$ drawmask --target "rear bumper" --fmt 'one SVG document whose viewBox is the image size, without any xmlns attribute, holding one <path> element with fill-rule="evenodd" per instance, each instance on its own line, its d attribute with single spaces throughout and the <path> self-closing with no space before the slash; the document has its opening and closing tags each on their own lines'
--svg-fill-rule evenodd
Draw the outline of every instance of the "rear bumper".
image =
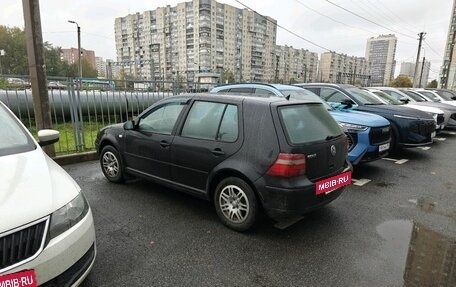
<svg viewBox="0 0 456 287">
<path fill-rule="evenodd" d="M 275 186 L 269 186 L 264 184 L 264 179 L 262 178 L 254 183 L 259 194 L 264 209 L 267 215 L 271 218 L 277 220 L 288 217 L 301 215 L 313 210 L 317 209 L 329 203 L 341 195 L 345 187 L 342 187 L 327 194 L 322 194 L 316 195 L 316 184 L 308 180 L 304 180 L 301 185 L 290 188 L 286 188 Z M 353 170 L 352 167 L 349 163 L 344 169 L 337 174 Z"/>
</svg>

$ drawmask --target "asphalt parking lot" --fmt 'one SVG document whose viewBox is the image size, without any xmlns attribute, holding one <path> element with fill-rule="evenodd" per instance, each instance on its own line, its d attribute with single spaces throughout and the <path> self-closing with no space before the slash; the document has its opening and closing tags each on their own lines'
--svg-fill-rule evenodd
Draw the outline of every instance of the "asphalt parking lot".
<svg viewBox="0 0 456 287">
<path fill-rule="evenodd" d="M 250 233 L 237 233 L 223 226 L 219 221 L 212 206 L 207 202 L 139 179 L 122 185 L 109 183 L 104 177 L 97 161 L 64 166 L 80 185 L 92 206 L 97 234 L 98 255 L 92 272 L 81 286 L 456 286 L 456 133 L 439 135 L 430 148 L 404 150 L 385 159 L 355 167 L 354 182 L 338 199 L 322 209 L 308 214 L 300 221 L 286 229 L 278 229 L 267 220 Z"/>
</svg>

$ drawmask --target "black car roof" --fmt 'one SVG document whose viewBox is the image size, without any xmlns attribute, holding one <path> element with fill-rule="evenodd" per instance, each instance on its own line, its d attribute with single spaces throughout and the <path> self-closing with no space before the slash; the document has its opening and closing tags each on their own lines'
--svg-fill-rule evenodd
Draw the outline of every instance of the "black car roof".
<svg viewBox="0 0 456 287">
<path fill-rule="evenodd" d="M 284 97 L 259 97 L 248 95 L 240 95 L 226 94 L 226 95 L 222 93 L 218 94 L 204 93 L 198 94 L 189 94 L 170 97 L 170 99 L 174 98 L 174 99 L 178 98 L 187 99 L 193 99 L 210 100 L 215 98 L 232 102 L 235 101 L 241 102 L 266 103 L 282 103 L 280 102 L 286 103 L 290 102 L 294 104 L 297 103 L 322 103 L 318 101 L 293 100 L 291 102 Z"/>
</svg>

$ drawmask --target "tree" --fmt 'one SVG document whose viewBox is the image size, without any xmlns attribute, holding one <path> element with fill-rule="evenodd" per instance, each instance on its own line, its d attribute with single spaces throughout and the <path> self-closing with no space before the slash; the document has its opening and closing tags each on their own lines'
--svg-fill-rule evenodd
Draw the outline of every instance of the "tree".
<svg viewBox="0 0 456 287">
<path fill-rule="evenodd" d="M 230 70 L 226 70 L 224 69 L 221 74 L 220 81 L 220 82 L 224 84 L 227 83 L 233 83 L 235 82 L 234 75 Z"/>
<path fill-rule="evenodd" d="M 2 56 L 2 70 L 3 74 L 25 75 L 28 74 L 28 62 L 26 44 L 25 32 L 19 28 L 15 27 L 11 28 L 6 26 L 0 26 L 0 49 L 5 50 L 5 56 Z"/>
<path fill-rule="evenodd" d="M 399 75 L 396 79 L 392 81 L 391 86 L 394 87 L 412 87 L 413 85 L 412 81 L 406 76 L 404 75 Z"/>
<path fill-rule="evenodd" d="M 435 79 L 431 81 L 427 86 L 427 88 L 437 88 L 438 84 L 437 79 L 436 81 Z"/>
</svg>

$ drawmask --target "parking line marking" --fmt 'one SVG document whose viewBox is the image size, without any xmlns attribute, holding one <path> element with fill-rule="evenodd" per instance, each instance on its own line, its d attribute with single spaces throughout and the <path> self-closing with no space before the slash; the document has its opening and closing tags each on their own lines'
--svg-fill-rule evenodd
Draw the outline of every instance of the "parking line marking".
<svg viewBox="0 0 456 287">
<path fill-rule="evenodd" d="M 418 149 L 425 150 L 425 151 L 431 149 L 431 147 L 427 146 L 423 147 L 417 147 Z"/>
<path fill-rule="evenodd" d="M 444 141 L 447 139 L 445 138 L 439 137 L 435 137 L 432 139 L 439 141 Z"/>
<path fill-rule="evenodd" d="M 382 159 L 395 162 L 395 164 L 403 164 L 409 161 L 407 160 L 409 159 L 398 159 L 400 160 L 396 159 L 388 158 L 385 157 L 383 158 Z"/>
<path fill-rule="evenodd" d="M 372 182 L 370 181 L 372 180 L 363 178 L 359 179 L 353 179 L 352 177 L 352 184 L 358 186 L 362 186 L 370 182 Z"/>
</svg>

